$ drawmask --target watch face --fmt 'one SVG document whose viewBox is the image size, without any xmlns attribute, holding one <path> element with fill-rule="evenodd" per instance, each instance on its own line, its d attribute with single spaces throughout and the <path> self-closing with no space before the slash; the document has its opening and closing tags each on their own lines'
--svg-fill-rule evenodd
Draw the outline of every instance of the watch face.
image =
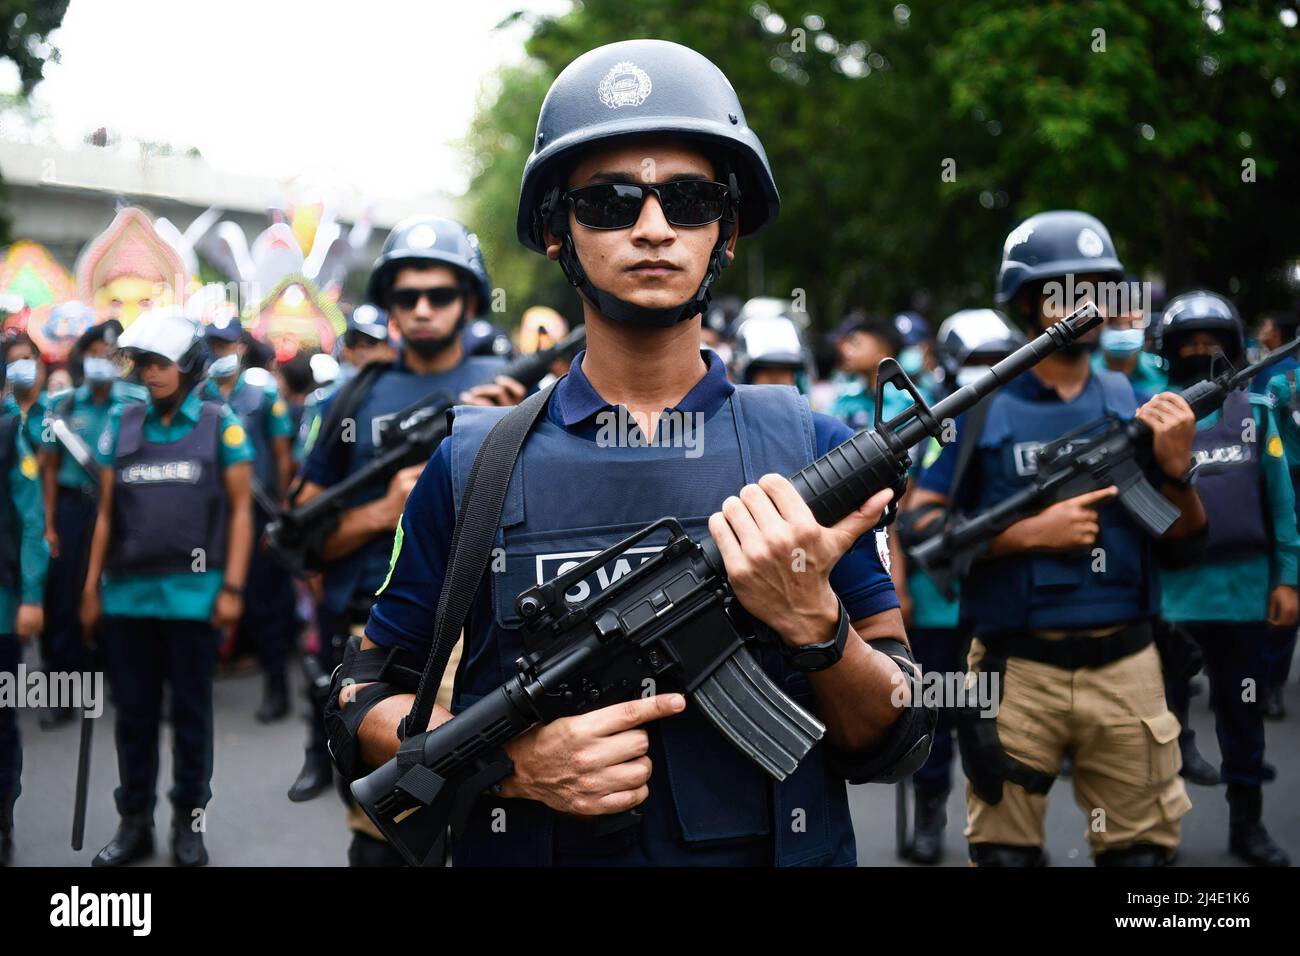
<svg viewBox="0 0 1300 956">
<path fill-rule="evenodd" d="M 824 669 L 834 663 L 837 657 L 833 651 L 824 649 L 806 649 L 794 655 L 794 663 L 801 669 L 808 671 L 814 671 Z"/>
</svg>

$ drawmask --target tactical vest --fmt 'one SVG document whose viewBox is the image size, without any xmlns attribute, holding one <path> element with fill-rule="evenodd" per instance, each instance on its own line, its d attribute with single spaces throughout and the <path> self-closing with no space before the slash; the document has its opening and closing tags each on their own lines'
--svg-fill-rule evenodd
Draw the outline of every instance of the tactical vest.
<svg viewBox="0 0 1300 956">
<path fill-rule="evenodd" d="M 1266 522 L 1262 467 L 1259 445 L 1264 439 L 1263 429 L 1253 417 L 1250 400 L 1242 392 L 1233 392 L 1228 396 L 1218 421 L 1210 427 L 1197 430 L 1193 444 L 1193 458 L 1197 468 L 1195 481 L 1197 493 L 1207 516 L 1208 534 L 1205 553 L 1207 560 L 1216 561 L 1235 556 L 1266 553 L 1271 546 Z M 1256 430 L 1255 441 L 1243 441 L 1243 435 L 1248 418 Z"/>
<path fill-rule="evenodd" d="M 550 578 L 662 516 L 675 516 L 696 540 L 707 537 L 707 519 L 727 497 L 768 471 L 791 475 L 814 457 L 814 432 L 809 407 L 793 388 L 772 386 L 742 386 L 693 436 L 703 454 L 692 458 L 682 446 L 607 447 L 571 433 L 544 416 L 525 443 L 508 490 L 495 546 L 503 549 L 504 570 L 489 572 L 491 620 L 470 619 L 453 701 L 453 712 L 466 708 L 516 673 L 514 662 L 526 648 L 514 602 L 519 591 Z M 853 865 L 856 853 L 844 781 L 826 772 L 822 746 L 815 747 L 790 777 L 779 785 L 738 752 L 689 704 L 683 714 L 648 724 L 653 767 L 642 825 L 605 838 L 592 837 L 590 821 L 566 817 L 535 801 L 480 800 L 454 850 L 456 860 L 472 865 L 540 865 L 587 860 L 600 864 L 733 865 Z M 465 482 L 482 439 L 506 409 L 457 408 L 450 450 L 453 490 L 458 509 Z M 758 659 L 775 682 L 806 708 L 814 705 L 807 676 L 786 667 L 779 649 L 764 645 Z M 663 540 L 648 541 L 576 586 L 569 596 L 578 600 L 612 582 L 662 546 Z M 501 803 L 509 804 L 504 833 L 494 823 Z"/>
<path fill-rule="evenodd" d="M 976 562 L 961 589 L 961 617 L 978 635 L 1010 630 L 1087 628 L 1147 618 L 1158 612 L 1159 598 L 1149 539 L 1115 501 L 1098 510 L 1100 532 L 1092 549 L 1050 555 L 1021 553 Z M 1036 455 L 1041 446 L 1107 414 L 1131 420 L 1137 408 L 1132 386 L 1121 373 L 1094 370 L 1080 395 L 1070 402 L 1031 400 L 1010 389 L 993 395 L 972 468 L 979 482 L 975 513 L 986 510 L 1029 484 L 1036 472 Z"/>
<path fill-rule="evenodd" d="M 497 357 L 469 357 L 453 369 L 431 375 L 416 375 L 397 362 L 378 376 L 356 407 L 348 449 L 345 478 L 360 470 L 376 457 L 380 423 L 436 391 L 444 391 L 454 400 L 460 392 L 490 380 L 505 367 L 505 361 Z M 382 582 L 387 571 L 392 548 L 392 534 L 382 534 L 329 566 L 324 573 L 324 606 L 334 614 L 344 614 L 355 597 L 371 598 Z M 343 505 L 347 510 L 381 498 L 387 491 L 388 479 L 371 482 L 355 490 Z M 323 433 L 317 440 L 329 440 Z"/>
<path fill-rule="evenodd" d="M 195 571 L 196 549 L 202 548 L 206 570 L 224 568 L 227 542 L 228 504 L 219 461 L 222 403 L 203 401 L 198 424 L 175 442 L 150 442 L 143 437 L 147 404 L 133 404 L 122 410 L 114 463 L 113 516 L 107 571 L 114 575 L 155 575 Z"/>
<path fill-rule="evenodd" d="M 242 386 L 233 390 L 228 402 L 232 410 L 239 416 L 246 435 L 254 450 L 253 477 L 273 498 L 279 495 L 278 467 L 272 447 L 266 416 L 263 411 L 266 392 L 262 387 L 246 382 L 241 382 Z"/>
<path fill-rule="evenodd" d="M 10 479 L 11 471 L 18 462 L 20 454 L 17 443 L 21 420 L 20 416 L 0 410 L 0 585 L 16 591 L 20 585 L 21 522 L 14 503 Z"/>
</svg>

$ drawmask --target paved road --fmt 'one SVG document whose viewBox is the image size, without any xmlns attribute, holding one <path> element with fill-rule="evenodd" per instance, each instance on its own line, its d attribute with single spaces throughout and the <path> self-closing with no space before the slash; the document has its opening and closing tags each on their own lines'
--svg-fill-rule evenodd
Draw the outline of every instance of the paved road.
<svg viewBox="0 0 1300 956">
<path fill-rule="evenodd" d="M 252 675 L 219 679 L 215 689 L 217 734 L 213 800 L 209 808 L 206 838 L 213 864 L 264 866 L 289 865 L 327 866 L 344 865 L 347 841 L 339 798 L 331 791 L 306 804 L 291 804 L 284 795 L 300 764 L 305 725 L 296 717 L 265 727 L 252 718 L 260 693 L 260 678 Z M 78 735 L 75 724 L 47 732 L 39 730 L 34 712 L 21 714 L 26 751 L 23 794 L 16 805 L 17 861 L 18 865 L 83 866 L 111 836 L 117 822 L 111 794 L 117 779 L 110 710 L 96 726 L 85 849 L 75 854 L 69 844 Z M 1300 857 L 1300 802 L 1286 797 L 1300 792 L 1300 685 L 1293 679 L 1287 687 L 1288 722 L 1268 725 L 1268 759 L 1278 767 L 1278 780 L 1266 789 L 1266 824 L 1294 857 Z M 1181 864 L 1202 866 L 1234 865 L 1226 850 L 1227 811 L 1222 788 L 1189 787 L 1195 807 L 1184 820 Z M 862 866 L 898 865 L 894 852 L 894 787 L 870 785 L 851 788 L 850 795 Z M 1047 828 L 1053 865 L 1090 866 L 1084 831 L 1085 814 L 1075 805 L 1068 778 L 1061 778 L 1051 792 Z M 964 799 L 957 789 L 950 799 L 946 865 L 965 865 L 965 847 L 960 824 L 964 817 Z M 1217 763 L 1218 751 L 1205 693 L 1193 698 L 1192 718 L 1204 756 Z M 170 754 L 163 752 L 157 831 L 164 839 L 171 814 L 164 795 L 170 776 Z M 154 863 L 168 862 L 164 846 Z"/>
</svg>

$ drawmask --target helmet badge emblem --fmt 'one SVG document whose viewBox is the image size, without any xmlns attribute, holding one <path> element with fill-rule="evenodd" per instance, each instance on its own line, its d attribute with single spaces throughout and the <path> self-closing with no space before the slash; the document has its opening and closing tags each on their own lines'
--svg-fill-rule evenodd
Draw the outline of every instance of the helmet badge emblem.
<svg viewBox="0 0 1300 956">
<path fill-rule="evenodd" d="M 1095 258 L 1101 256 L 1104 251 L 1104 243 L 1100 236 L 1090 228 L 1084 228 L 1079 232 L 1076 242 L 1079 251 L 1084 257 Z"/>
<path fill-rule="evenodd" d="M 407 237 L 407 246 L 414 249 L 428 249 L 433 247 L 437 240 L 436 234 L 432 227 L 426 224 L 421 224 L 413 228 Z"/>
<path fill-rule="evenodd" d="M 610 68 L 599 84 L 597 92 L 602 102 L 612 110 L 626 106 L 639 106 L 647 99 L 653 87 L 649 75 L 634 63 L 627 61 L 621 61 Z"/>
</svg>

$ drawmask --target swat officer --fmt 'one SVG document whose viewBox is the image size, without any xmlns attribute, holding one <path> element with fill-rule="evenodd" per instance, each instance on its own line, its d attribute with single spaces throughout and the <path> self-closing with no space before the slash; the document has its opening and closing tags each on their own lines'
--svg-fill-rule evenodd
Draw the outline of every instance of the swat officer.
<svg viewBox="0 0 1300 956">
<path fill-rule="evenodd" d="M 318 388 L 307 398 L 295 445 L 295 459 L 302 464 L 318 438 L 321 421 L 321 412 L 328 398 L 367 365 L 373 362 L 391 363 L 395 357 L 395 351 L 390 343 L 388 317 L 385 311 L 371 304 L 362 304 L 348 314 L 344 333 L 335 346 L 338 357 L 331 377 L 318 374 L 329 368 L 328 362 L 314 356 L 312 360 L 313 374 L 318 381 Z"/>
<path fill-rule="evenodd" d="M 660 40 L 632 40 L 600 47 L 576 59 L 556 79 L 542 106 L 534 152 L 525 167 L 516 228 L 522 244 L 557 261 L 581 297 L 589 343 L 557 385 L 516 466 L 513 498 L 496 539 L 505 552 L 500 577 L 478 588 L 450 710 L 435 709 L 438 724 L 501 684 L 523 647 L 513 597 L 571 552 L 592 553 L 665 514 L 678 515 L 694 535 L 713 534 L 741 604 L 781 638 L 764 656 L 767 673 L 827 722 L 827 736 L 785 781 L 776 785 L 728 743 L 678 694 L 661 694 L 539 726 L 505 746 L 515 768 L 491 798 L 479 800 L 451 850 L 457 864 L 570 864 L 852 865 L 856 855 L 844 783 L 905 776 L 923 761 L 934 714 L 890 693 L 914 671 L 889 578 L 865 533 L 878 522 L 891 492 L 880 492 L 834 528 L 820 527 L 784 476 L 853 434 L 787 388 L 731 385 L 717 353 L 701 347 L 700 326 L 716 276 L 732 258 L 738 235 L 756 232 L 774 220 L 780 203 L 765 154 L 725 76 L 703 55 Z M 351 646 L 331 692 L 391 647 L 427 655 L 457 506 L 476 450 L 500 409 L 457 408 L 450 439 L 439 448 L 407 501 L 390 573 L 367 622 L 366 639 Z M 398 722 L 411 705 L 410 684 L 398 672 L 344 700 L 331 696 L 331 750 L 349 777 L 395 754 Z M 691 416 L 703 428 L 699 459 L 666 441 L 599 442 L 600 422 L 626 414 L 657 440 L 668 416 Z M 590 818 L 636 807 L 644 813 L 642 825 L 603 834 Z M 805 547 L 807 570 L 793 570 L 789 548 Z M 503 812 L 505 832 L 491 822 Z"/>
<path fill-rule="evenodd" d="M 1199 421 L 1194 442 L 1195 484 L 1208 518 L 1208 536 L 1203 557 L 1193 564 L 1161 569 L 1163 616 L 1192 635 L 1204 654 L 1230 812 L 1229 851 L 1252 865 L 1287 866 L 1290 860 L 1261 824 L 1265 734 L 1259 689 L 1267 687 L 1264 655 L 1269 627 L 1295 629 L 1297 618 L 1297 557 L 1300 552 L 1293 489 L 1280 434 L 1268 396 L 1233 391 L 1219 410 Z M 1163 312 L 1156 346 L 1169 365 L 1171 385 L 1184 389 L 1209 377 L 1219 355 L 1236 364 L 1244 355 L 1244 329 L 1233 304 L 1211 292 L 1195 291 L 1174 297 Z M 1188 687 L 1186 680 L 1167 682 L 1171 707 L 1187 727 Z"/>
<path fill-rule="evenodd" d="M 37 459 L 25 433 L 17 403 L 5 394 L 0 406 L 0 670 L 16 685 L 23 644 L 34 639 L 43 630 L 44 618 L 41 601 L 48 561 L 48 550 L 44 537 L 44 510 L 42 506 Z M 22 752 L 17 707 L 0 706 L 0 867 L 12 864 L 14 851 L 14 805 L 21 791 Z M 0 393 L 4 389 L 5 364 L 0 362 Z"/>
<path fill-rule="evenodd" d="M 506 363 L 501 357 L 465 356 L 463 330 L 472 318 L 483 315 L 490 307 L 491 287 L 477 238 L 462 225 L 446 218 L 415 217 L 398 224 L 388 236 L 368 280 L 367 300 L 387 312 L 389 321 L 401 338 L 400 350 L 390 363 L 371 362 L 321 405 L 321 426 L 302 469 L 302 486 L 295 500 L 304 503 L 365 466 L 378 452 L 380 425 L 408 406 L 443 395 L 456 396 L 479 383 L 490 382 Z M 355 491 L 346 502 L 338 525 L 324 541 L 317 559 L 322 567 L 324 592 L 319 616 L 323 673 L 333 672 L 351 628 L 363 625 L 375 592 L 383 581 L 404 500 L 424 466 L 416 465 Z M 328 784 L 333 773 L 318 730 L 314 726 L 303 767 L 289 794 L 299 800 Z M 356 831 L 349 857 L 355 864 L 399 862 L 399 856 L 378 839 L 378 833 L 357 810 L 350 817 Z"/>
<path fill-rule="evenodd" d="M 200 399 L 225 403 L 236 413 L 255 454 L 253 469 L 254 507 L 253 541 L 258 542 L 288 487 L 294 472 L 292 449 L 293 428 L 284 399 L 280 397 L 274 377 L 268 370 L 245 362 L 247 347 L 243 326 L 236 314 L 218 317 L 205 327 L 204 338 L 212 358 L 207 379 L 199 388 Z M 286 717 L 289 708 L 286 667 L 296 633 L 293 590 L 290 578 L 271 558 L 266 548 L 254 547 L 250 560 L 247 591 L 239 631 L 256 649 L 264 680 L 263 697 L 255 716 L 259 722 L 267 723 Z"/>
<path fill-rule="evenodd" d="M 1157 865 L 1168 862 L 1179 843 L 1179 820 L 1190 806 L 1179 770 L 1178 721 L 1166 706 L 1151 622 L 1160 609 L 1152 543 L 1116 503 L 1112 486 L 1062 501 L 998 534 L 961 588 L 960 616 L 974 634 L 967 666 L 977 680 L 1000 674 L 1002 697 L 995 719 L 966 714 L 958 728 L 964 768 L 969 779 L 967 836 L 975 865 L 1037 865 L 1045 863 L 1043 821 L 1047 792 L 1065 754 L 1073 755 L 1075 791 L 1080 807 L 1095 808 L 1087 832 L 1097 865 Z M 1131 385 L 1122 374 L 1091 369 L 1086 342 L 1065 347 L 983 403 L 984 414 L 957 422 L 956 438 L 921 477 L 911 507 L 940 502 L 979 513 L 1025 485 L 1034 474 L 1034 455 L 1041 444 L 1108 415 L 1141 420 L 1153 430 L 1158 490 L 1183 512 L 1165 538 L 1182 548 L 1204 529 L 1205 517 L 1194 491 L 1187 485 L 1195 418 L 1182 398 L 1165 392 L 1139 408 Z M 1107 230 L 1097 219 L 1080 211 L 1051 211 L 1028 218 L 1007 237 L 997 284 L 997 301 L 1032 332 L 1062 317 L 1087 298 L 1105 299 L 1103 284 L 1124 274 Z M 971 442 L 970 464 L 958 490 L 951 487 L 958 460 Z"/>
<path fill-rule="evenodd" d="M 892 570 L 907 631 L 919 664 L 927 673 L 954 674 L 964 670 L 965 641 L 959 625 L 959 606 L 955 595 L 946 594 L 929 574 L 911 565 L 906 556 L 906 548 L 935 532 L 944 510 L 938 504 L 912 509 L 909 492 L 899 519 L 897 540 L 903 545 Z M 955 391 L 1027 342 L 1027 338 L 1000 313 L 991 309 L 966 309 L 952 314 L 940 326 L 933 352 L 936 363 L 944 372 L 943 382 Z M 915 863 L 934 864 L 942 859 L 954 747 L 953 701 L 939 708 L 933 747 L 925 764 L 913 776 L 915 816 L 914 831 L 906 847 L 906 856 Z M 931 438 L 917 456 L 917 472 L 932 466 L 944 449 L 939 439 Z M 962 475 L 954 474 L 950 488 L 959 487 Z"/>
<path fill-rule="evenodd" d="M 87 329 L 72 347 L 69 360 L 77 369 L 82 382 L 73 390 L 51 400 L 43 435 L 42 464 L 45 513 L 47 517 L 46 539 L 51 554 L 45 594 L 46 626 L 43 636 L 43 659 L 49 671 L 70 672 L 80 669 L 83 661 L 83 640 L 78 611 L 91 535 L 94 526 L 100 470 L 93 451 L 114 403 L 139 399 L 127 393 L 110 356 L 122 327 L 114 319 Z M 41 721 L 43 727 L 57 726 L 75 718 L 75 707 L 59 707 Z M 76 447 L 66 447 L 53 425 L 60 419 L 71 434 L 66 440 Z"/>
<path fill-rule="evenodd" d="M 115 406 L 96 448 L 101 470 L 98 512 L 81 606 L 81 625 L 89 633 L 100 619 L 116 706 L 116 731 L 120 784 L 115 796 L 121 820 L 117 832 L 91 863 L 96 866 L 121 866 L 152 855 L 162 693 L 168 685 L 174 738 L 172 857 L 177 866 L 205 865 L 204 812 L 211 795 L 213 748 L 212 690 L 220 632 L 240 619 L 252 536 L 250 476 L 254 453 L 237 415 L 222 403 L 201 399 L 196 388 L 203 374 L 204 346 L 194 323 L 173 307 L 143 313 L 119 339 L 119 348 L 134 361 L 135 373 L 149 392 L 147 402 Z"/>
</svg>

